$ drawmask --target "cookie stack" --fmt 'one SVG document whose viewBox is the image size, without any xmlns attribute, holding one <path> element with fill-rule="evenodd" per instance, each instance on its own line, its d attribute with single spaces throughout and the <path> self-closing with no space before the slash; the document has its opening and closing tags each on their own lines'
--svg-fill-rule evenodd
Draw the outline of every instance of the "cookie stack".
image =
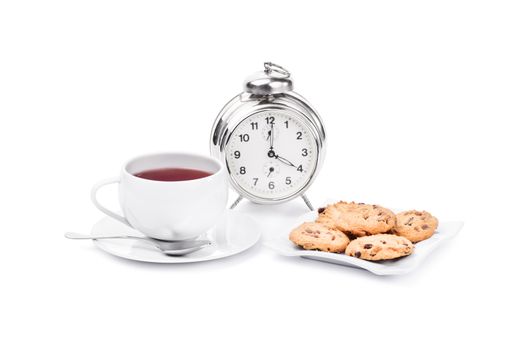
<svg viewBox="0 0 525 350">
<path fill-rule="evenodd" d="M 387 260 L 409 255 L 414 251 L 414 243 L 427 239 L 432 236 L 438 225 L 438 220 L 426 211 L 411 210 L 395 214 L 390 210 L 381 206 L 362 203 L 340 201 L 319 209 L 319 216 L 315 222 L 305 222 L 291 232 L 289 238 L 294 243 L 304 249 L 313 250 L 318 250 L 335 253 L 343 253 L 358 258 L 368 260 Z"/>
</svg>

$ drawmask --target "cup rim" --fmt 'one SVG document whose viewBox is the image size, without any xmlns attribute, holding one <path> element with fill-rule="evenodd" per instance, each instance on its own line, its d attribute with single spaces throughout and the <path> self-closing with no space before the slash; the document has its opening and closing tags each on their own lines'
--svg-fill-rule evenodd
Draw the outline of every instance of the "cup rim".
<svg viewBox="0 0 525 350">
<path fill-rule="evenodd" d="M 211 156 L 197 153 L 183 152 L 153 152 L 136 156 L 126 161 L 122 167 L 122 172 L 128 176 L 134 179 L 151 183 L 178 184 L 186 183 L 191 182 L 203 181 L 217 177 L 224 169 L 223 164 L 217 159 Z M 199 158 L 210 161 L 216 164 L 219 169 L 211 175 L 200 178 L 188 180 L 178 181 L 163 181 L 147 179 L 139 177 L 131 173 L 127 169 L 129 164 L 142 158 L 146 158 L 156 156 L 164 156 L 162 155 L 177 156 L 186 156 Z"/>
</svg>

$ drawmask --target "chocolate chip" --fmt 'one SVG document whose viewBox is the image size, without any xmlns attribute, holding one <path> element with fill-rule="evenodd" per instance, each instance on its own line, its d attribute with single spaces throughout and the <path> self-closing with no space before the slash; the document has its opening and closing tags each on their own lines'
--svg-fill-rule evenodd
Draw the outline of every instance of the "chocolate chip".
<svg viewBox="0 0 525 350">
<path fill-rule="evenodd" d="M 358 203 L 358 205 L 364 205 L 366 203 Z"/>
<path fill-rule="evenodd" d="M 377 205 L 373 205 L 373 209 L 377 209 L 378 206 Z"/>
<path fill-rule="evenodd" d="M 381 242 L 382 244 L 386 244 L 386 241 L 382 240 Z"/>
<path fill-rule="evenodd" d="M 319 208 L 318 209 L 318 213 L 320 214 L 324 212 L 326 208 L 325 207 L 321 207 Z"/>
<path fill-rule="evenodd" d="M 429 228 L 430 227 L 426 224 L 424 224 L 423 226 L 422 224 L 422 229 L 425 230 Z"/>
<path fill-rule="evenodd" d="M 370 249 L 374 246 L 371 244 L 365 244 L 364 247 L 364 249 Z"/>
<path fill-rule="evenodd" d="M 354 251 L 354 255 L 356 258 L 360 258 L 361 254 L 361 252 L 360 251 L 356 251 L 355 253 Z"/>
<path fill-rule="evenodd" d="M 333 235 L 331 240 L 334 241 L 336 237 L 334 236 Z"/>
</svg>

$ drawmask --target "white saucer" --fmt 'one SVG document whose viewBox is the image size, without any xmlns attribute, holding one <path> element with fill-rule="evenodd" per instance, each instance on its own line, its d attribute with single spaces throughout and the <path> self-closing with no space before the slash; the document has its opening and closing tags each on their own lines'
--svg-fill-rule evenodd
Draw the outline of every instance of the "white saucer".
<svg viewBox="0 0 525 350">
<path fill-rule="evenodd" d="M 404 274 L 415 270 L 426 257 L 436 248 L 446 240 L 454 236 L 461 230 L 463 223 L 459 221 L 440 222 L 437 230 L 433 236 L 426 240 L 415 244 L 414 252 L 410 256 L 388 261 L 381 261 L 377 262 L 364 260 L 342 254 L 302 249 L 293 244 L 288 238 L 289 232 L 294 228 L 306 221 L 315 221 L 318 215 L 317 211 L 311 211 L 299 217 L 295 223 L 282 228 L 278 236 L 271 240 L 266 242 L 267 246 L 284 255 L 289 256 L 297 256 L 310 259 L 352 267 L 364 269 L 378 275 L 395 275 Z"/>
<path fill-rule="evenodd" d="M 234 255 L 244 251 L 256 244 L 260 237 L 260 231 L 256 222 L 251 218 L 245 214 L 238 212 L 227 210 L 226 215 L 223 216 L 217 225 L 200 238 L 206 238 L 212 241 L 211 245 L 193 253 L 183 256 L 166 256 L 149 243 L 140 240 L 122 239 L 106 239 L 93 241 L 96 246 L 107 253 L 123 258 L 144 262 L 161 263 L 187 263 L 214 260 Z M 111 218 L 107 217 L 96 223 L 92 229 L 92 234 L 106 234 L 141 235 L 138 231 L 134 230 L 123 224 Z"/>
</svg>

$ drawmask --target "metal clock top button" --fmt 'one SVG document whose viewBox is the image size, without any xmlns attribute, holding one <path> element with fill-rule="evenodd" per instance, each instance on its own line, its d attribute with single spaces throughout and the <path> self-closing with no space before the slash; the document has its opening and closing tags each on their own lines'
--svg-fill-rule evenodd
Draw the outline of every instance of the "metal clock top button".
<svg viewBox="0 0 525 350">
<path fill-rule="evenodd" d="M 258 72 L 247 78 L 244 84 L 244 91 L 256 95 L 270 95 L 282 93 L 293 90 L 293 82 L 288 71 L 282 67 L 270 62 L 264 63 L 265 69 L 263 72 Z"/>
</svg>

